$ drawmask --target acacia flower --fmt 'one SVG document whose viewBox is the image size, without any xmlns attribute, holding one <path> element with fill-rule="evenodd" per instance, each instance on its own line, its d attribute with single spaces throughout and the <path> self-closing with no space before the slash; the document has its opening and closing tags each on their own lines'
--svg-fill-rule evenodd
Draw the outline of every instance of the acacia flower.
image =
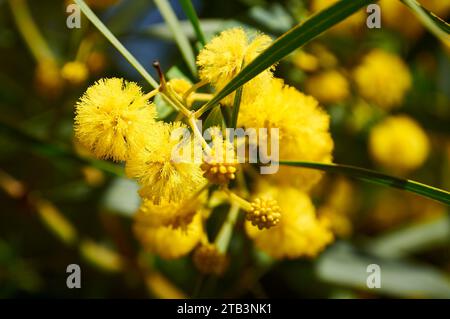
<svg viewBox="0 0 450 319">
<path fill-rule="evenodd" d="M 171 226 L 175 228 L 183 227 L 189 224 L 194 216 L 199 211 L 206 200 L 206 193 L 196 194 L 190 198 L 187 198 L 178 202 L 170 202 L 164 201 L 159 204 L 156 204 L 151 200 L 144 198 L 139 209 L 136 213 L 135 218 L 141 224 L 153 227 L 160 226 Z"/>
<path fill-rule="evenodd" d="M 328 70 L 312 76 L 308 77 L 305 83 L 305 92 L 313 96 L 318 99 L 322 103 L 329 104 L 341 102 L 347 98 L 350 94 L 350 89 L 348 81 L 343 74 L 336 70 Z"/>
<path fill-rule="evenodd" d="M 205 243 L 198 246 L 195 250 L 193 254 L 193 261 L 195 266 L 201 273 L 208 274 L 222 275 L 225 271 L 229 263 L 229 260 L 226 255 L 218 251 L 217 247 L 213 244 L 209 243 Z"/>
<path fill-rule="evenodd" d="M 333 233 L 329 230 L 326 220 L 321 220 L 316 217 L 315 209 L 308 195 L 292 187 L 272 187 L 265 184 L 259 185 L 258 197 L 270 197 L 275 199 L 279 204 L 282 216 L 278 225 L 270 228 L 260 230 L 248 221 L 245 226 L 248 235 L 252 239 L 257 247 L 271 256 L 276 259 L 289 258 L 297 258 L 302 256 L 313 257 L 322 251 L 333 239 Z"/>
<path fill-rule="evenodd" d="M 248 64 L 260 54 L 272 42 L 271 38 L 265 35 L 259 34 L 250 40 L 245 31 L 240 28 L 235 28 L 224 31 L 214 38 L 202 49 L 197 58 L 197 63 L 199 67 L 199 75 L 201 79 L 213 85 L 216 90 L 220 90 L 233 78 L 239 73 L 242 68 Z M 263 92 L 270 81 L 273 72 L 269 69 L 264 71 L 243 86 L 243 90 L 242 101 L 246 101 Z M 234 93 L 224 99 L 223 103 L 229 105 L 233 105 Z"/>
<path fill-rule="evenodd" d="M 333 141 L 329 132 L 329 117 L 319 106 L 317 100 L 310 96 L 305 95 L 294 88 L 286 85 L 279 79 L 274 79 L 268 91 L 250 103 L 241 105 L 239 117 L 239 125 L 250 128 L 267 128 L 269 132 L 268 140 L 270 140 L 270 128 L 279 128 L 279 160 L 292 160 L 326 162 L 331 162 L 333 145 Z M 313 170 L 282 166 L 277 173 L 269 176 L 280 183 L 294 185 L 304 190 L 308 190 L 317 183 L 321 176 L 320 172 Z M 263 147 L 270 143 L 260 137 L 259 146 Z"/>
<path fill-rule="evenodd" d="M 140 195 L 145 198 L 149 198 L 156 204 L 164 202 L 178 202 L 191 196 L 207 182 L 202 176 L 202 171 L 199 165 L 191 158 L 185 158 L 176 151 L 180 145 L 180 140 L 184 137 L 177 133 L 188 129 L 180 122 L 176 122 L 171 124 L 159 122 L 148 131 L 143 147 L 134 149 L 126 163 L 126 172 L 129 177 L 136 178 L 141 186 Z M 190 140 L 185 144 L 187 150 L 194 142 Z M 187 154 L 188 157 L 193 154 Z"/>
<path fill-rule="evenodd" d="M 145 250 L 149 252 L 154 253 L 165 259 L 172 259 L 179 258 L 187 254 L 194 249 L 204 235 L 201 214 L 196 214 L 191 221 L 186 227 L 176 228 L 169 226 L 160 226 L 152 227 L 145 223 L 142 223 L 142 219 L 135 219 L 134 232 L 137 238 Z"/>
<path fill-rule="evenodd" d="M 427 158 L 429 151 L 429 141 L 427 135 L 416 121 L 409 117 L 404 115 L 400 115 L 389 117 L 371 129 L 369 140 L 369 147 L 370 153 L 376 162 L 387 169 L 399 173 L 404 173 L 415 169 L 421 166 Z"/>
<path fill-rule="evenodd" d="M 154 104 L 148 102 L 137 84 L 116 78 L 101 79 L 89 88 L 77 103 L 75 121 L 75 136 L 80 143 L 87 148 L 97 157 L 103 159 L 111 158 L 116 161 L 122 161 L 127 159 L 129 152 L 133 147 L 137 148 L 155 124 L 154 120 L 156 113 Z"/>
<path fill-rule="evenodd" d="M 362 97 L 384 109 L 388 110 L 400 106 L 403 101 L 405 95 L 412 85 L 412 81 L 410 72 L 407 66 L 399 56 L 384 51 L 379 49 L 374 49 L 365 56 L 359 66 L 357 66 L 353 73 L 353 77 L 359 92 Z"/>
<path fill-rule="evenodd" d="M 239 163 L 232 143 L 225 138 L 224 139 L 219 127 L 213 127 L 208 130 L 211 134 L 211 146 L 208 150 L 200 167 L 204 172 L 203 176 L 208 179 L 211 183 L 218 184 L 225 184 L 234 179 Z"/>
<path fill-rule="evenodd" d="M 70 84 L 77 85 L 82 84 L 87 79 L 89 75 L 89 71 L 87 66 L 83 63 L 78 61 L 70 61 L 72 62 L 68 62 L 62 67 L 61 72 L 61 74 L 62 78 L 69 82 Z"/>
</svg>

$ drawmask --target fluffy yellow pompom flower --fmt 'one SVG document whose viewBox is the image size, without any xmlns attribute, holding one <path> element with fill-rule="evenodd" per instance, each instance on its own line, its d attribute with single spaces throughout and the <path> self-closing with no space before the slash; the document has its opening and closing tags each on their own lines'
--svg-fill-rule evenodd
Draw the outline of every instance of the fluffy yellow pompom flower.
<svg viewBox="0 0 450 319">
<path fill-rule="evenodd" d="M 400 173 L 407 172 L 415 169 L 422 165 L 428 156 L 429 150 L 429 141 L 425 133 L 418 123 L 409 117 L 402 115 L 389 117 L 374 127 L 370 132 L 369 143 L 370 153 L 376 162 L 387 169 Z"/>
<path fill-rule="evenodd" d="M 151 227 L 164 226 L 171 226 L 174 228 L 183 227 L 189 224 L 194 216 L 201 208 L 206 199 L 206 193 L 201 194 L 195 194 L 190 198 L 177 202 L 169 202 L 165 201 L 155 205 L 152 200 L 146 199 L 144 198 L 139 209 L 135 215 L 135 220 L 143 225 L 147 225 Z"/>
<path fill-rule="evenodd" d="M 198 270 L 202 273 L 207 274 L 213 274 L 219 276 L 223 274 L 227 268 L 229 264 L 229 260 L 226 255 L 218 251 L 217 247 L 213 244 L 209 243 L 205 243 L 199 246 L 198 246 L 193 255 L 193 260 L 194 264 Z"/>
<path fill-rule="evenodd" d="M 202 49 L 197 58 L 197 63 L 199 67 L 199 75 L 201 79 L 213 85 L 216 90 L 220 90 L 233 78 L 239 73 L 242 68 L 248 64 L 261 53 L 264 49 L 268 47 L 272 39 L 265 35 L 257 35 L 250 41 L 244 30 L 240 28 L 236 28 L 224 31 L 214 38 Z M 243 86 L 242 101 L 247 101 L 263 91 L 272 77 L 272 73 L 269 69 L 260 74 Z M 224 99 L 223 104 L 232 105 L 234 98 L 234 92 Z"/>
<path fill-rule="evenodd" d="M 204 235 L 203 230 L 201 214 L 196 214 L 188 226 L 179 228 L 175 228 L 168 226 L 154 227 L 150 227 L 145 223 L 141 223 L 141 220 L 137 219 L 134 225 L 134 231 L 136 236 L 146 251 L 156 254 L 165 259 L 172 259 L 179 258 L 187 254 L 194 249 Z"/>
<path fill-rule="evenodd" d="M 269 140 L 271 139 L 270 128 L 279 128 L 279 160 L 292 160 L 326 162 L 331 162 L 333 146 L 333 141 L 329 132 L 329 117 L 318 105 L 317 100 L 310 96 L 305 95 L 294 88 L 287 86 L 280 79 L 274 79 L 270 88 L 264 95 L 250 103 L 241 105 L 239 120 L 239 125 L 249 128 L 269 128 Z M 315 170 L 281 166 L 276 174 L 269 175 L 280 183 L 293 185 L 307 191 L 320 180 L 322 174 Z M 270 145 L 270 141 L 259 141 L 259 146 Z"/>
<path fill-rule="evenodd" d="M 350 33 L 357 33 L 363 30 L 366 17 L 364 10 L 359 10 L 358 12 L 352 15 L 329 30 L 336 34 L 342 34 L 344 35 Z M 339 0 L 312 0 L 311 2 L 310 9 L 312 13 L 316 13 L 332 5 Z"/>
<path fill-rule="evenodd" d="M 59 96 L 63 90 L 64 84 L 64 80 L 61 76 L 60 70 L 58 66 L 55 61 L 51 60 L 42 60 L 36 67 L 34 81 L 35 86 L 38 93 L 45 97 L 54 98 Z"/>
<path fill-rule="evenodd" d="M 207 182 L 202 176 L 202 171 L 198 163 L 195 163 L 192 158 L 185 158 L 177 151 L 179 147 L 184 146 L 189 149 L 193 142 L 189 141 L 190 144 L 183 145 L 181 141 L 183 137 L 183 131 L 188 129 L 180 122 L 176 122 L 172 124 L 163 123 L 159 123 L 148 130 L 147 137 L 143 147 L 134 149 L 126 163 L 126 172 L 129 177 L 136 178 L 142 187 L 140 193 L 142 197 L 151 199 L 156 204 L 163 202 L 178 202 L 189 197 L 201 188 Z"/>
<path fill-rule="evenodd" d="M 237 157 L 233 144 L 224 137 L 219 127 L 211 127 L 209 130 L 211 137 L 210 149 L 206 153 L 203 159 L 203 162 L 200 167 L 204 172 L 203 176 L 208 179 L 211 183 L 218 184 L 225 184 L 236 178 L 235 173 L 237 172 L 239 163 Z"/>
<path fill-rule="evenodd" d="M 307 79 L 305 85 L 305 92 L 315 97 L 322 103 L 330 104 L 340 102 L 344 100 L 349 96 L 350 92 L 349 85 L 348 81 L 345 76 L 341 73 L 335 70 L 330 70 L 312 76 Z"/>
<path fill-rule="evenodd" d="M 249 222 L 246 222 L 246 230 L 249 237 L 253 239 L 256 246 L 274 258 L 297 258 L 302 256 L 313 257 L 322 251 L 333 239 L 333 235 L 323 220 L 319 220 L 316 216 L 314 207 L 309 197 L 304 193 L 295 188 L 289 187 L 283 187 L 277 188 L 264 186 L 257 197 L 269 197 L 274 198 L 278 202 L 281 209 L 281 218 L 279 224 L 269 229 L 260 230 Z"/>
<path fill-rule="evenodd" d="M 118 78 L 101 79 L 90 87 L 77 103 L 75 121 L 75 137 L 82 145 L 90 150 L 96 157 L 105 159 L 110 158 L 117 161 L 126 160 L 130 150 L 142 144 L 143 139 L 153 127 L 156 114 L 155 106 L 146 99 L 138 85 L 132 82 L 128 82 Z"/>
<path fill-rule="evenodd" d="M 365 56 L 362 62 L 354 71 L 353 76 L 357 86 L 358 90 L 362 97 L 370 101 L 387 110 L 400 106 L 406 93 L 410 89 L 412 82 L 411 75 L 407 66 L 399 56 L 389 53 L 379 49 L 374 49 Z"/>
<path fill-rule="evenodd" d="M 87 67 L 84 63 L 77 61 L 70 61 L 72 62 L 68 62 L 62 67 L 61 72 L 61 74 L 62 78 L 63 78 L 71 84 L 76 85 L 83 84 L 81 83 L 85 82 L 89 75 L 89 71 Z"/>
</svg>

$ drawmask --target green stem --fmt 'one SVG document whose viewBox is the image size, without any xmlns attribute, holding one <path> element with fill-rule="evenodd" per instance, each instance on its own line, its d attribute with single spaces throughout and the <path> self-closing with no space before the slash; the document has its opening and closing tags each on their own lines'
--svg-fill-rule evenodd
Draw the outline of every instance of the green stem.
<svg viewBox="0 0 450 319">
<path fill-rule="evenodd" d="M 37 27 L 32 17 L 28 6 L 26 0 L 9 0 L 9 2 L 14 20 L 22 36 L 29 48 L 32 54 L 38 63 L 39 62 L 47 59 L 50 60 L 56 60 L 52 52 L 44 38 Z"/>
</svg>

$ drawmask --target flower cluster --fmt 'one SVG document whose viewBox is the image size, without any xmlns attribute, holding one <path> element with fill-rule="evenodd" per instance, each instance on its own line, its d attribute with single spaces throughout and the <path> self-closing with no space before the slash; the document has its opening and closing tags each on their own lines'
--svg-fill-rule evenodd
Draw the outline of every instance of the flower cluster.
<svg viewBox="0 0 450 319">
<path fill-rule="evenodd" d="M 229 218 L 224 225 L 234 224 L 237 219 L 235 215 L 240 209 L 245 212 L 248 234 L 257 247 L 275 258 L 315 257 L 334 238 L 327 218 L 318 218 L 308 192 L 319 180 L 322 174 L 306 169 L 280 168 L 279 172 L 266 178 L 255 178 L 256 187 L 248 188 L 242 182 L 246 170 L 253 170 L 251 166 L 241 166 L 237 158 L 235 140 L 224 139 L 221 127 L 212 127 L 210 144 L 204 139 L 196 123 L 197 117 L 190 110 L 195 102 L 203 101 L 211 95 L 195 92 L 201 86 L 207 84 L 219 91 L 265 48 L 270 44 L 270 38 L 259 33 L 250 39 L 244 30 L 236 28 L 221 33 L 202 49 L 197 60 L 201 82 L 194 86 L 182 79 L 162 80 L 161 87 L 145 95 L 137 84 L 116 78 L 102 79 L 88 89 L 76 105 L 75 134 L 78 141 L 98 158 L 125 162 L 125 171 L 128 177 L 135 179 L 140 186 L 141 205 L 135 216 L 134 233 L 146 250 L 165 258 L 177 258 L 187 254 L 200 244 L 193 255 L 194 263 L 201 272 L 223 274 L 228 263 L 226 248 L 230 239 L 230 232 L 219 232 L 215 240 L 210 242 L 204 230 L 204 223 L 213 208 L 211 194 L 205 190 L 213 185 L 224 194 L 231 207 Z M 273 66 L 244 85 L 238 124 L 242 128 L 268 129 L 275 128 L 279 129 L 280 159 L 331 162 L 333 143 L 329 130 L 329 116 L 320 108 L 317 99 L 306 95 L 273 76 Z M 171 123 L 156 120 L 155 104 L 149 100 L 157 94 L 161 94 L 181 111 L 177 121 Z M 271 130 L 268 135 L 259 135 L 255 146 L 268 154 L 275 151 L 269 145 Z M 203 156 L 201 162 L 178 151 L 181 143 L 185 149 L 201 148 Z M 239 195 L 251 191 L 255 195 L 250 202 Z M 229 96 L 221 102 L 224 106 L 232 104 L 233 96 Z M 194 133 L 186 138 L 179 130 L 184 130 Z M 254 143 L 245 139 L 242 143 Z"/>
</svg>

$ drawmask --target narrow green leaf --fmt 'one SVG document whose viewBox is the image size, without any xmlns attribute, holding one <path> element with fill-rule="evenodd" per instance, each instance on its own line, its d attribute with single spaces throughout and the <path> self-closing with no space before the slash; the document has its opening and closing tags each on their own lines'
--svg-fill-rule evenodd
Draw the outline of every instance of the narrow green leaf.
<svg viewBox="0 0 450 319">
<path fill-rule="evenodd" d="M 243 87 L 241 87 L 237 89 L 235 96 L 233 105 L 233 109 L 231 119 L 231 127 L 236 129 L 238 117 L 240 108 L 241 100 L 242 95 Z"/>
<path fill-rule="evenodd" d="M 384 174 L 374 171 L 362 168 L 347 165 L 335 164 L 330 164 L 311 162 L 289 161 L 280 161 L 279 164 L 289 166 L 309 168 L 321 170 L 328 172 L 344 174 L 375 184 L 396 188 L 408 191 L 430 198 L 448 205 L 450 205 L 450 193 L 447 191 L 414 181 L 395 177 Z"/>
<path fill-rule="evenodd" d="M 146 0 L 136 0 L 132 1 L 128 1 L 120 3 L 112 15 L 105 23 L 109 30 L 113 33 L 117 35 L 121 35 L 130 31 L 133 27 L 134 22 L 138 20 L 144 16 L 148 11 L 154 8 L 154 4 Z"/>
<path fill-rule="evenodd" d="M 235 20 L 209 19 L 201 19 L 200 22 L 203 30 L 206 36 L 215 34 L 223 30 L 228 29 L 235 27 L 241 27 L 247 30 L 253 30 L 251 27 L 240 22 Z M 135 31 L 128 34 L 136 34 L 140 36 L 155 37 L 165 40 L 170 41 L 174 41 L 174 35 L 166 27 L 165 23 L 157 23 L 140 30 Z M 188 39 L 195 41 L 197 37 L 194 29 L 190 21 L 179 21 L 180 25 Z"/>
<path fill-rule="evenodd" d="M 197 39 L 200 43 L 203 47 L 204 46 L 206 42 L 204 34 L 200 25 L 198 17 L 192 4 L 191 0 L 180 0 L 180 3 L 183 9 L 183 10 L 190 21 L 192 25 L 196 35 Z"/>
<path fill-rule="evenodd" d="M 144 78 L 153 88 L 157 88 L 159 86 L 157 82 L 145 69 L 137 60 L 123 45 L 111 32 L 95 14 L 83 0 L 75 0 L 76 4 L 78 5 L 81 10 L 86 16 L 94 25 L 128 61 Z"/>
<path fill-rule="evenodd" d="M 372 292 L 376 289 L 369 289 L 367 284 L 369 277 L 372 273 L 367 271 L 369 265 L 375 264 L 379 266 L 381 271 L 380 283 L 380 287 L 375 290 L 379 293 L 387 296 L 409 298 L 419 297 L 424 298 L 450 298 L 450 283 L 446 274 L 435 267 L 409 261 L 386 258 L 382 258 L 368 254 L 366 251 L 359 251 L 346 242 L 338 242 L 330 247 L 320 256 L 315 264 L 317 274 L 321 280 L 341 286 L 351 287 Z"/>
<path fill-rule="evenodd" d="M 428 30 L 441 40 L 446 43 L 450 43 L 450 24 L 449 24 L 436 15 L 420 5 L 416 0 L 401 0 L 407 7 L 411 9 L 413 13 L 423 24 Z"/>
<path fill-rule="evenodd" d="M 168 26 L 171 30 L 175 38 L 175 40 L 179 48 L 186 63 L 193 75 L 197 75 L 197 72 L 193 50 L 186 35 L 181 27 L 177 17 L 172 8 L 167 0 L 154 0 L 156 5 Z"/>
<path fill-rule="evenodd" d="M 282 35 L 275 41 L 271 45 L 249 64 L 204 106 L 202 110 L 208 110 L 214 105 L 263 71 L 271 66 L 299 47 L 305 44 L 336 24 L 348 17 L 363 7 L 373 2 L 373 0 L 342 0 L 312 16 L 303 23 L 298 25 Z"/>
<path fill-rule="evenodd" d="M 418 223 L 399 229 L 384 234 L 372 240 L 367 244 L 366 249 L 374 255 L 389 258 L 395 258 L 407 256 L 413 253 L 419 252 L 429 248 L 441 245 L 447 245 L 450 240 L 450 216 L 445 215 L 425 222 Z"/>
</svg>

